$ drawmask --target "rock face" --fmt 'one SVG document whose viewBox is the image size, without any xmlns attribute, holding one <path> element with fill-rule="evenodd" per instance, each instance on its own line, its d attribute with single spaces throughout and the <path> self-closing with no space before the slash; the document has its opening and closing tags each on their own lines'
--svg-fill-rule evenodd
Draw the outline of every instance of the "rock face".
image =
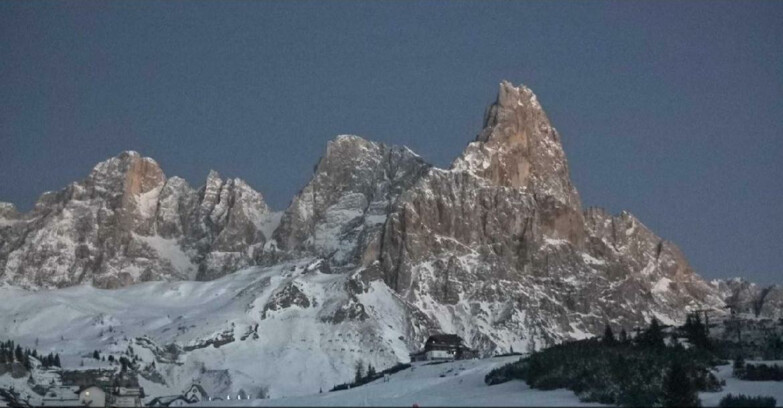
<svg viewBox="0 0 783 408">
<path fill-rule="evenodd" d="M 432 169 L 402 195 L 386 223 L 380 260 L 386 283 L 431 318 L 444 331 L 458 334 L 483 350 L 519 349 L 598 333 L 606 323 L 629 329 L 655 317 L 668 323 L 682 320 L 687 307 L 718 307 L 723 303 L 714 290 L 695 274 L 677 247 L 659 238 L 628 213 L 613 217 L 600 210 L 582 211 L 579 197 L 569 178 L 568 168 L 557 131 L 552 127 L 533 93 L 529 89 L 504 82 L 500 86 L 498 101 L 487 110 L 485 128 L 448 170 Z"/>
<path fill-rule="evenodd" d="M 777 320 L 783 318 L 783 286 L 777 285 L 773 285 L 766 287 L 762 287 L 758 285 L 739 278 L 727 280 L 715 280 L 710 283 L 717 289 L 726 302 L 726 306 L 734 312 L 745 317 Z"/>
<path fill-rule="evenodd" d="M 329 259 L 330 265 L 343 269 L 370 264 L 377 259 L 380 249 L 381 235 L 386 218 L 400 194 L 411 186 L 429 167 L 420 157 L 405 147 L 389 147 L 383 144 L 370 142 L 356 136 L 343 135 L 328 144 L 325 155 L 317 165 L 312 179 L 294 199 L 284 214 L 274 236 L 276 243 L 273 249 L 286 253 L 300 255 L 313 255 Z"/>
<path fill-rule="evenodd" d="M 0 204 L 0 280 L 25 287 L 59 287 L 85 283 L 110 289 L 146 280 L 211 280 L 256 263 L 275 271 L 277 289 L 269 292 L 270 276 L 241 291 L 252 300 L 243 322 L 255 328 L 277 316 L 299 316 L 304 309 L 317 321 L 296 324 L 374 327 L 391 341 L 403 342 L 408 349 L 417 349 L 431 332 L 455 333 L 485 354 L 526 349 L 601 333 L 606 324 L 629 330 L 656 318 L 666 323 L 682 322 L 689 308 L 723 310 L 724 298 L 738 299 L 737 304 L 752 304 L 756 315 L 779 316 L 783 297 L 779 287 L 764 290 L 736 283 L 707 284 L 694 272 L 677 246 L 658 237 L 627 211 L 613 216 L 598 208 L 583 209 L 570 175 L 561 139 L 531 90 L 502 82 L 496 102 L 487 109 L 483 130 L 448 169 L 433 168 L 406 147 L 388 146 L 345 134 L 330 142 L 311 179 L 282 214 L 271 213 L 260 194 L 238 179 L 223 180 L 213 171 L 198 191 L 177 176 L 167 179 L 154 161 L 129 151 L 98 165 L 86 180 L 72 184 L 60 192 L 44 194 L 30 214 L 19 214 L 10 204 Z M 288 330 L 293 323 L 288 317 L 275 324 L 276 330 Z"/>
<path fill-rule="evenodd" d="M 30 213 L 21 215 L 8 205 L 2 206 L 0 229 L 0 280 L 14 284 L 32 288 L 68 286 L 87 282 L 102 288 L 114 288 L 149 280 L 211 279 L 251 263 L 253 249 L 264 244 L 263 224 L 269 217 L 269 210 L 261 196 L 241 180 L 221 180 L 215 172 L 210 173 L 206 186 L 195 192 L 183 179 L 175 177 L 167 179 L 155 160 L 142 157 L 137 152 L 125 152 L 96 166 L 85 180 L 71 184 L 63 190 L 43 194 Z"/>
</svg>

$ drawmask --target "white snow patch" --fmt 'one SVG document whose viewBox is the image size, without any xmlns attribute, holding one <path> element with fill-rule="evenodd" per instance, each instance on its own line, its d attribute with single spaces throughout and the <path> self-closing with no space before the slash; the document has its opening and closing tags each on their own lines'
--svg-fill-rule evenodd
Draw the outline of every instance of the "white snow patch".
<svg viewBox="0 0 783 408">
<path fill-rule="evenodd" d="M 494 368 L 516 361 L 519 357 L 504 357 L 487 359 L 464 360 L 434 365 L 421 364 L 417 363 L 412 367 L 391 375 L 387 381 L 380 379 L 366 385 L 342 391 L 318 393 L 306 396 L 261 400 L 241 400 L 202 402 L 200 406 L 412 406 L 416 404 L 420 406 L 603 406 L 599 404 L 580 402 L 573 392 L 562 389 L 550 391 L 533 390 L 522 381 L 513 381 L 488 387 L 484 382 L 485 375 Z"/>
<path fill-rule="evenodd" d="M 194 279 L 197 268 L 192 262 L 190 258 L 182 249 L 176 239 L 166 239 L 159 236 L 145 236 L 133 234 L 135 238 L 143 242 L 155 250 L 162 259 L 169 260 L 173 268 L 182 276 L 186 276 L 190 279 Z"/>
</svg>

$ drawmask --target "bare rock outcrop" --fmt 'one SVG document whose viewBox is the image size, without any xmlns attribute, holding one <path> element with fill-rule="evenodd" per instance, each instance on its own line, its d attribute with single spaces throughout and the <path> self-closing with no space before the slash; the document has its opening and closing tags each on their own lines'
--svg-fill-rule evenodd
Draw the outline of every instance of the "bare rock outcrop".
<svg viewBox="0 0 783 408">
<path fill-rule="evenodd" d="M 280 224 L 274 235 L 275 243 L 273 250 L 296 255 L 313 255 L 329 259 L 331 265 L 344 268 L 367 265 L 377 259 L 380 251 L 381 235 L 387 216 L 400 194 L 413 184 L 430 167 L 420 157 L 405 147 L 389 146 L 368 141 L 357 136 L 341 135 L 327 145 L 326 153 L 316 166 L 313 178 L 294 199 L 283 215 Z"/>
<path fill-rule="evenodd" d="M 72 183 L 63 190 L 43 194 L 29 214 L 18 214 L 11 206 L 4 206 L 0 226 L 0 280 L 28 288 L 61 287 L 86 283 L 105 288 L 113 288 L 150 280 L 211 279 L 252 263 L 253 246 L 262 246 L 266 239 L 259 229 L 269 211 L 261 196 L 241 180 L 222 180 L 213 172 L 203 190 L 195 191 L 182 179 L 175 177 L 168 179 L 155 161 L 130 150 L 96 165 L 84 181 Z"/>
</svg>

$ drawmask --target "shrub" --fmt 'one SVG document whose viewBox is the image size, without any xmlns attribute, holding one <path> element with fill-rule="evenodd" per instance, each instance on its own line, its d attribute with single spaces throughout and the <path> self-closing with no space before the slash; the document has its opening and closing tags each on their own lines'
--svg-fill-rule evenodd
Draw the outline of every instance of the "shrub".
<svg viewBox="0 0 783 408">
<path fill-rule="evenodd" d="M 761 407 L 763 408 L 776 406 L 776 402 L 775 398 L 767 396 L 759 396 L 751 397 L 744 395 L 736 395 L 728 394 L 720 400 L 719 407 L 723 408 L 736 407 L 738 408 L 743 407 Z"/>
</svg>

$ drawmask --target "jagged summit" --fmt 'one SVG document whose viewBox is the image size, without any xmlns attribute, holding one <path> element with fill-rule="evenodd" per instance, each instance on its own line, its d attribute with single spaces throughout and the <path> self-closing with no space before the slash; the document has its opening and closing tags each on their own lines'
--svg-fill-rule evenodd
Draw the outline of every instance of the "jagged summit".
<svg viewBox="0 0 783 408">
<path fill-rule="evenodd" d="M 149 280 L 211 279 L 252 263 L 254 247 L 262 246 L 271 233 L 267 224 L 269 210 L 261 195 L 239 179 L 221 180 L 216 172 L 211 172 L 206 185 L 198 191 L 192 189 L 185 180 L 178 177 L 167 179 L 157 162 L 134 151 L 125 151 L 96 165 L 84 180 L 72 183 L 60 191 L 42 194 L 31 213 L 18 215 L 0 224 L 0 280 L 31 288 L 69 286 L 88 282 L 99 287 L 112 288 Z"/>
<path fill-rule="evenodd" d="M 282 217 L 281 223 L 274 236 L 278 248 L 284 251 L 293 251 L 300 254 L 312 254 L 328 258 L 332 264 L 353 266 L 367 264 L 377 259 L 380 242 L 380 232 L 387 216 L 398 196 L 422 175 L 429 167 L 420 157 L 407 148 L 369 141 L 356 135 L 340 135 L 327 143 L 326 152 L 316 165 L 312 179 L 294 198 Z"/>
<path fill-rule="evenodd" d="M 550 196 L 577 211 L 581 211 L 581 204 L 578 193 L 571 182 L 566 158 L 556 129 L 552 127 L 535 94 L 525 86 L 516 87 L 504 80 L 500 85 L 496 102 L 488 107 L 485 115 L 484 128 L 462 154 L 452 165 L 452 169 L 459 171 L 467 171 L 488 180 L 497 185 L 524 189 L 530 193 Z"/>
<path fill-rule="evenodd" d="M 8 217 L 13 216 L 17 214 L 17 210 L 14 204 L 6 202 L 0 202 L 0 217 Z"/>
</svg>

